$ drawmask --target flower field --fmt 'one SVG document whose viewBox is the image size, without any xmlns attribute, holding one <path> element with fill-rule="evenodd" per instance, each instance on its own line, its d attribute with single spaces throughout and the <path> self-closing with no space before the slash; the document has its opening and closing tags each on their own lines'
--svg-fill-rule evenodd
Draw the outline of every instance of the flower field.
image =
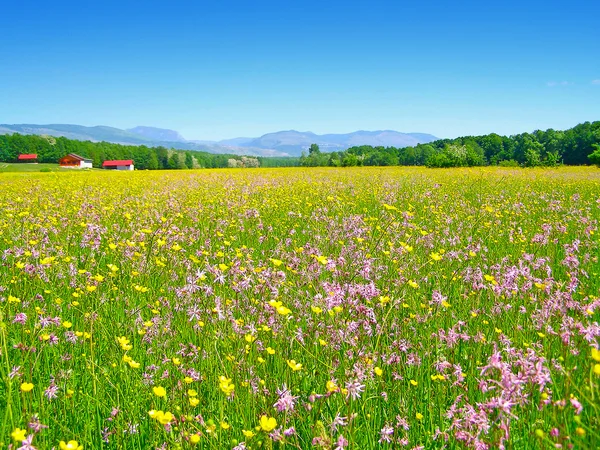
<svg viewBox="0 0 600 450">
<path fill-rule="evenodd" d="M 600 171 L 594 168 L 429 170 L 413 168 L 275 169 L 168 172 L 3 174 L 0 179 L 0 448 L 41 449 L 117 448 L 296 449 L 442 448 L 455 449 L 600 448 L 600 263 Z"/>
</svg>

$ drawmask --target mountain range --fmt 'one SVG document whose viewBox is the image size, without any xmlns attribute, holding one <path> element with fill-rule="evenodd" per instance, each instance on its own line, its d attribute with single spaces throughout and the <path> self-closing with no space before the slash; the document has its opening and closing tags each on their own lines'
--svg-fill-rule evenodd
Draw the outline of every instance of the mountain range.
<svg viewBox="0 0 600 450">
<path fill-rule="evenodd" d="M 0 124 L 0 134 L 14 133 L 25 134 L 48 135 L 58 137 L 62 136 L 71 139 L 96 142 L 103 141 L 122 144 L 156 146 L 185 150 L 205 151 L 210 153 L 261 156 L 299 156 L 315 142 L 323 152 L 339 151 L 354 146 L 362 145 L 404 147 L 430 142 L 439 139 L 433 135 L 421 133 L 403 133 L 391 130 L 375 131 L 360 131 L 344 134 L 328 134 L 318 135 L 311 132 L 301 132 L 293 130 L 269 133 L 259 137 L 242 137 L 218 141 L 198 140 L 187 140 L 177 131 L 153 127 L 141 126 L 125 130 L 106 126 L 98 126 L 88 127 L 79 125 L 61 124 L 38 125 L 34 124 Z"/>
</svg>

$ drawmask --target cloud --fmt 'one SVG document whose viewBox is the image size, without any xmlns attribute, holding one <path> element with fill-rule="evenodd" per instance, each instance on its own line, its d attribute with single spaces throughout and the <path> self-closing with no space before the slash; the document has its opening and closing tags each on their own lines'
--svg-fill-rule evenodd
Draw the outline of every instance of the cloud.
<svg viewBox="0 0 600 450">
<path fill-rule="evenodd" d="M 592 79 L 591 84 L 596 85 L 600 85 L 600 79 L 594 79 L 596 80 L 593 80 Z"/>
<path fill-rule="evenodd" d="M 554 81 L 550 81 L 545 84 L 549 87 L 564 86 L 572 85 L 574 83 L 567 81 L 559 81 L 561 82 Z M 597 81 L 599 80 L 594 80 Z"/>
</svg>

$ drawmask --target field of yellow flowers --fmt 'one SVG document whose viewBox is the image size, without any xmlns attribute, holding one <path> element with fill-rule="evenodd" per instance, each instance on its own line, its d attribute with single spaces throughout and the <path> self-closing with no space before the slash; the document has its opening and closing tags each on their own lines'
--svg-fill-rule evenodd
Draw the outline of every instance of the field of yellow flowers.
<svg viewBox="0 0 600 450">
<path fill-rule="evenodd" d="M 595 168 L 426 170 L 414 168 L 357 168 L 353 169 L 273 169 L 170 172 L 6 174 L 0 176 L 0 448 L 26 449 L 269 449 L 472 448 L 477 449 L 600 448 L 600 266 L 599 262 L 600 172 Z"/>
</svg>

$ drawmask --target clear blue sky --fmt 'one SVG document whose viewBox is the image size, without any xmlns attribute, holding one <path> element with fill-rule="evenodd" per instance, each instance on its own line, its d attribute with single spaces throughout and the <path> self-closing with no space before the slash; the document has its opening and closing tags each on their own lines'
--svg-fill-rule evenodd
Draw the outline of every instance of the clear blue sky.
<svg viewBox="0 0 600 450">
<path fill-rule="evenodd" d="M 0 123 L 67 123 L 125 128 L 142 125 L 176 129 L 189 139 L 215 139 L 248 136 L 289 129 L 319 133 L 387 129 L 409 132 L 425 132 L 444 137 L 494 132 L 509 134 L 548 128 L 565 129 L 584 121 L 600 120 L 600 2 L 591 0 L 563 2 L 541 1 L 336 1 L 147 1 L 4 1 L 0 11 Z"/>
</svg>

